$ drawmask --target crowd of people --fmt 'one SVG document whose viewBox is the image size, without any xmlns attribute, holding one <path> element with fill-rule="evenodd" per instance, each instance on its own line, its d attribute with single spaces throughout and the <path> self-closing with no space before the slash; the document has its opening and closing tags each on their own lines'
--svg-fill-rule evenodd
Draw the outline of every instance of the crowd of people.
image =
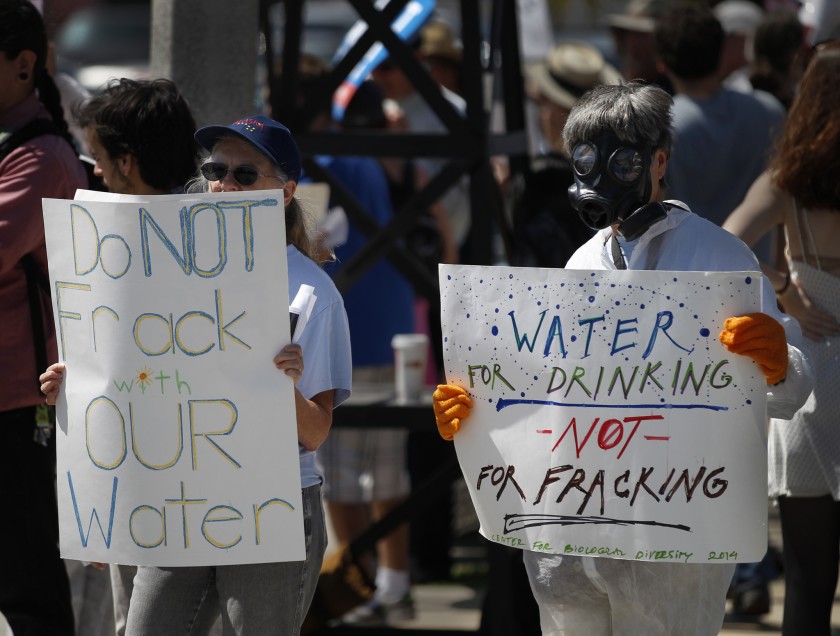
<svg viewBox="0 0 840 636">
<path fill-rule="evenodd" d="M 526 99 L 534 106 L 537 146 L 520 174 L 498 174 L 511 239 L 505 264 L 546 268 L 763 272 L 761 312 L 728 318 L 720 339 L 725 347 L 758 363 L 768 385 L 769 497 L 780 509 L 785 586 L 784 635 L 827 635 L 840 564 L 840 436 L 832 428 L 833 380 L 840 367 L 836 348 L 840 325 L 840 255 L 834 241 L 840 201 L 840 43 L 813 42 L 791 6 L 741 0 L 675 3 L 635 0 L 607 20 L 622 64 L 614 66 L 592 45 L 566 42 L 522 66 Z M 59 555 L 53 411 L 68 369 L 57 359 L 41 198 L 69 199 L 92 184 L 78 155 L 82 144 L 94 160 L 93 177 L 111 193 L 146 195 L 283 190 L 290 296 L 304 283 L 318 288 L 318 307 L 301 339 L 267 355 L 278 372 L 293 379 L 306 550 L 303 561 L 207 567 L 167 567 L 91 564 L 108 573 L 116 634 L 299 634 L 317 586 L 327 542 L 325 518 L 344 545 L 409 497 L 413 485 L 454 454 L 451 446 L 434 437 L 362 426 L 331 430 L 334 409 L 349 397 L 354 382 L 389 382 L 395 374 L 390 340 L 395 334 L 425 331 L 432 343 L 428 384 L 439 384 L 431 406 L 441 436 L 448 440 L 475 423 L 468 389 L 444 381 L 439 299 L 419 297 L 398 268 L 383 260 L 341 293 L 330 277 L 365 246 L 370 229 L 344 220 L 346 231 L 328 233 L 310 223 L 297 187 L 314 179 L 304 171 L 294 132 L 262 112 L 198 128 L 182 91 L 168 79 L 114 80 L 101 92 L 66 110 L 49 69 L 48 40 L 42 16 L 30 0 L 1 0 L 0 5 L 0 355 L 4 370 L 0 396 L 0 463 L 7 485 L 0 497 L 19 514 L 20 523 L 4 523 L 0 575 L 0 611 L 16 635 L 75 634 L 72 582 Z M 730 593 L 736 610 L 758 615 L 769 611 L 767 563 L 730 565 L 658 563 L 530 552 L 494 544 L 488 547 L 489 578 L 480 633 L 488 635 L 573 634 L 717 634 Z M 339 620 L 360 626 L 398 623 L 414 615 L 413 583 L 450 577 L 448 542 L 431 551 L 428 536 L 453 535 L 447 513 L 398 525 L 362 562 L 376 589 L 374 597 Z M 318 165 L 382 227 L 444 167 L 440 158 L 315 157 Z M 339 134 L 353 128 L 440 133 L 447 130 L 399 67 L 387 58 L 357 90 L 340 122 L 329 119 L 329 103 L 313 125 Z M 479 214 L 470 208 L 467 181 L 462 179 L 422 213 L 404 245 L 426 264 L 469 262 L 468 235 Z M 433 20 L 415 38 L 412 51 L 438 84 L 449 109 L 463 117 L 460 44 L 449 24 Z M 630 152 L 633 170 L 618 175 L 613 157 Z M 394 311 L 369 313 L 385 293 Z M 326 76 L 328 66 L 317 66 L 300 86 Z M 440 493 L 439 508 L 452 510 L 451 491 Z"/>
</svg>

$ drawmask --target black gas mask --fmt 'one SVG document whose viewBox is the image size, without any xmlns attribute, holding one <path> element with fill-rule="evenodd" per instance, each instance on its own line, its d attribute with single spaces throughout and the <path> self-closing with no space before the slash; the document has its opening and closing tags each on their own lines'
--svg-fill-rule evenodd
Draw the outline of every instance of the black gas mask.
<svg viewBox="0 0 840 636">
<path fill-rule="evenodd" d="M 649 202 L 652 189 L 650 170 L 652 154 L 650 148 L 625 143 L 612 133 L 605 133 L 592 142 L 588 141 L 577 144 L 572 150 L 572 161 L 575 183 L 568 188 L 571 203 L 585 223 L 593 229 L 600 230 L 617 223 L 621 224 Z"/>
</svg>

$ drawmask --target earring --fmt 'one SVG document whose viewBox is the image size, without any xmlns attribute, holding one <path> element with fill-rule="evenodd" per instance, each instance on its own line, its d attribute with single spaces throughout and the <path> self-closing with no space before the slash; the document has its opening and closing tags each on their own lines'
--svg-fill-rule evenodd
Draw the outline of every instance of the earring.
<svg viewBox="0 0 840 636">
<path fill-rule="evenodd" d="M 23 71 L 19 73 L 19 78 L 20 80 L 25 81 L 29 79 L 29 74 L 25 71 Z"/>
</svg>

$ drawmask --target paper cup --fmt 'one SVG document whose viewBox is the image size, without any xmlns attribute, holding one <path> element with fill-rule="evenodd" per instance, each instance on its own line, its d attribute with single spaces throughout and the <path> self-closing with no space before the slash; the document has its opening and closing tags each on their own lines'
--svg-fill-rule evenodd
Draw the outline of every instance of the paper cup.
<svg viewBox="0 0 840 636">
<path fill-rule="evenodd" d="M 394 352 L 396 398 L 398 402 L 405 403 L 419 400 L 424 386 L 424 382 L 428 349 L 428 337 L 423 334 L 396 334 L 391 341 Z"/>
</svg>

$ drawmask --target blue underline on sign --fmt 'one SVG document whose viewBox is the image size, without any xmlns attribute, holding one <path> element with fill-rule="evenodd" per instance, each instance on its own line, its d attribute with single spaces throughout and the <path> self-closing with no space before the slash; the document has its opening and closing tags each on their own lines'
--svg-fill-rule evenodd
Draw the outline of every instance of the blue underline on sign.
<svg viewBox="0 0 840 636">
<path fill-rule="evenodd" d="M 639 409 L 701 409 L 717 411 L 728 411 L 729 407 L 717 405 L 699 404 L 670 404 L 666 403 L 652 404 L 612 404 L 590 403 L 566 403 L 543 400 L 527 399 L 512 399 L 500 398 L 496 404 L 496 412 L 500 411 L 505 408 L 512 406 L 529 404 L 543 406 L 552 406 L 574 408 L 590 408 Z"/>
</svg>

